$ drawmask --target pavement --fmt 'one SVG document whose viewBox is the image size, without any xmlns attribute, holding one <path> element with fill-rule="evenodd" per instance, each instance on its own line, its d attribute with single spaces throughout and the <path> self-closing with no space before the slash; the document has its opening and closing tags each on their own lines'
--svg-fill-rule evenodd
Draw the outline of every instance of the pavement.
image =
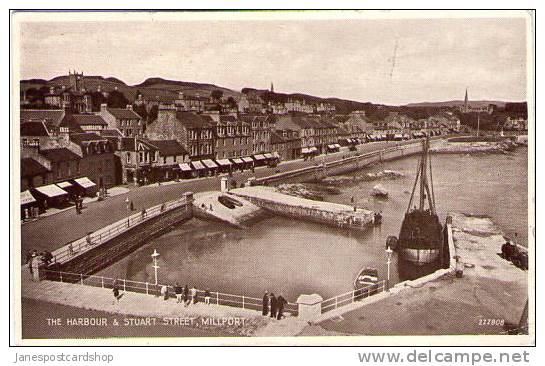
<svg viewBox="0 0 545 366">
<path fill-rule="evenodd" d="M 111 289 L 92 286 L 51 281 L 32 281 L 28 270 L 23 270 L 21 274 L 21 295 L 22 299 L 38 301 L 44 303 L 55 304 L 78 308 L 88 311 L 96 311 L 119 315 L 117 321 L 123 324 L 125 319 L 134 318 L 134 326 L 148 327 L 157 325 L 157 321 L 153 322 L 151 319 L 159 319 L 163 324 L 167 320 L 170 326 L 181 326 L 198 329 L 208 329 L 220 334 L 238 336 L 249 336 L 254 334 L 257 329 L 265 327 L 270 323 L 280 323 L 290 319 L 277 320 L 264 316 L 258 311 L 222 305 L 206 304 L 202 302 L 185 306 L 177 302 L 172 298 L 166 301 L 161 297 L 132 292 L 121 292 L 120 300 L 115 299 Z M 30 313 L 24 323 L 33 322 L 34 314 Z M 115 327 L 118 325 L 110 323 L 106 327 Z"/>
<path fill-rule="evenodd" d="M 36 249 L 40 252 L 45 250 L 52 251 L 91 232 L 128 216 L 126 199 L 133 201 L 135 212 L 145 208 L 157 205 L 163 202 L 180 198 L 184 192 L 201 192 L 219 190 L 221 176 L 185 180 L 166 184 L 131 188 L 127 193 L 114 196 L 102 201 L 91 202 L 87 204 L 80 215 L 76 214 L 74 209 L 65 211 L 27 223 L 21 226 L 21 251 L 23 255 L 29 250 Z M 328 162 L 338 160 L 344 156 L 349 156 L 359 153 L 366 153 L 380 150 L 398 144 L 394 142 L 376 142 L 359 145 L 357 152 L 348 152 L 346 147 L 339 152 L 320 156 L 311 161 L 296 160 L 283 162 L 275 168 L 263 167 L 257 168 L 254 173 L 247 171 L 234 173 L 233 178 L 239 183 L 246 181 L 250 177 L 262 178 L 280 172 L 284 172 L 318 164 L 324 161 Z"/>
</svg>

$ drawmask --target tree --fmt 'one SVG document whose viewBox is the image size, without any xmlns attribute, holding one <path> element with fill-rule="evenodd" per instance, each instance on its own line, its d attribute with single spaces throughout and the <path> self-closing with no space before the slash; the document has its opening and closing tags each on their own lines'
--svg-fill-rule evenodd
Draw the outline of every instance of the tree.
<svg viewBox="0 0 545 366">
<path fill-rule="evenodd" d="M 91 93 L 92 111 L 96 112 L 101 110 L 100 109 L 101 104 L 107 103 L 107 100 L 101 92 L 96 92 L 96 91 Z"/>
<path fill-rule="evenodd" d="M 211 97 L 216 100 L 220 100 L 223 96 L 223 91 L 218 89 L 216 89 L 211 92 Z"/>
<path fill-rule="evenodd" d="M 115 108 L 124 108 L 129 104 L 130 104 L 128 99 L 127 99 L 123 93 L 116 90 L 115 90 L 111 92 L 110 92 L 108 96 L 107 101 L 108 107 Z"/>
<path fill-rule="evenodd" d="M 157 105 L 153 105 L 148 113 L 147 118 L 148 116 L 148 121 L 151 122 L 157 119 L 158 115 L 158 107 Z"/>
<path fill-rule="evenodd" d="M 226 102 L 228 106 L 232 108 L 236 108 L 237 107 L 237 103 L 235 99 L 231 96 L 228 97 Z"/>
</svg>

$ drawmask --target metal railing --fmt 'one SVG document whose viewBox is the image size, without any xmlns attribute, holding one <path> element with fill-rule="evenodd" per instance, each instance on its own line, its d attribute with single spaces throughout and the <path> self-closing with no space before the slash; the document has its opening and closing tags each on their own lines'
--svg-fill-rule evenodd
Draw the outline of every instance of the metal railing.
<svg viewBox="0 0 545 366">
<path fill-rule="evenodd" d="M 111 224 L 81 238 L 71 242 L 56 250 L 52 253 L 53 257 L 53 263 L 62 263 L 69 259 L 86 252 L 91 249 L 131 229 L 135 226 L 150 219 L 158 216 L 166 212 L 176 208 L 191 204 L 185 197 L 164 203 L 145 210 L 145 214 L 141 211 L 117 221 Z"/>
<path fill-rule="evenodd" d="M 362 300 L 369 297 L 385 291 L 385 281 L 384 280 L 377 282 L 377 284 L 367 286 L 360 289 L 350 291 L 322 301 L 321 306 L 321 313 L 324 313 L 352 303 L 358 301 Z"/>
<path fill-rule="evenodd" d="M 107 289 L 113 289 L 113 284 L 116 279 L 107 277 L 101 276 L 80 274 L 68 272 L 39 269 L 44 279 L 55 281 L 97 287 Z M 209 302 L 213 305 L 221 305 L 253 310 L 261 311 L 262 307 L 262 299 L 243 295 L 230 294 L 219 292 L 209 291 Z M 146 282 L 142 282 L 124 279 L 117 279 L 117 283 L 119 287 L 120 292 L 131 292 L 157 296 L 161 296 L 160 294 L 163 284 L 157 284 Z M 288 302 L 284 308 L 284 311 L 296 316 L 298 313 L 298 305 L 293 303 Z M 205 291 L 198 289 L 195 297 L 196 302 L 205 302 Z M 168 294 L 170 298 L 176 298 L 174 286 L 167 284 Z M 188 295 L 188 301 L 192 298 Z"/>
</svg>

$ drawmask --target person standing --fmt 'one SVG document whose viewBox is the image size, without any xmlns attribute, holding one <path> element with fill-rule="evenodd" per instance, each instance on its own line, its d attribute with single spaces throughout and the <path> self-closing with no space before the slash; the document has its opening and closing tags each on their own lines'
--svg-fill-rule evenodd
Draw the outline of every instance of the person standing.
<svg viewBox="0 0 545 366">
<path fill-rule="evenodd" d="M 280 294 L 277 299 L 277 320 L 278 320 L 282 319 L 283 315 L 284 308 L 287 303 L 287 302 L 284 297 Z"/>
<path fill-rule="evenodd" d="M 188 301 L 189 289 L 187 284 L 186 284 L 183 289 L 183 300 L 184 306 L 186 306 L 188 305 Z"/>
<path fill-rule="evenodd" d="M 177 299 L 177 303 L 181 303 L 182 301 L 182 288 L 179 284 L 178 281 L 175 286 L 175 294 Z"/>
<path fill-rule="evenodd" d="M 275 318 L 276 317 L 277 307 L 277 300 L 274 294 L 275 293 L 271 293 L 269 297 L 270 301 L 270 316 L 271 318 Z"/>
<path fill-rule="evenodd" d="M 197 302 L 197 289 L 194 287 L 196 286 L 192 286 L 191 291 L 190 289 L 191 301 L 192 304 L 196 304 Z"/>
<path fill-rule="evenodd" d="M 210 293 L 208 289 L 206 289 L 204 295 L 205 304 L 210 305 Z"/>
<path fill-rule="evenodd" d="M 169 297 L 168 288 L 166 285 L 163 285 L 161 288 L 161 294 L 165 301 L 168 300 Z"/>
<path fill-rule="evenodd" d="M 267 316 L 269 311 L 269 295 L 268 291 L 265 291 L 262 301 L 262 314 L 263 316 Z"/>
</svg>

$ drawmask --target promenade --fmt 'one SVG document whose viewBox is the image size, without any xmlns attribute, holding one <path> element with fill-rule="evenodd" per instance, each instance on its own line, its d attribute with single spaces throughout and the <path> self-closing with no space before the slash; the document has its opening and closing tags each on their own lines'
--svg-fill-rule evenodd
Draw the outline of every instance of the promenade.
<svg viewBox="0 0 545 366">
<path fill-rule="evenodd" d="M 21 253 L 35 249 L 39 251 L 47 250 L 52 251 L 64 245 L 125 217 L 129 215 L 125 202 L 127 198 L 133 202 L 135 211 L 131 213 L 178 198 L 185 192 L 201 192 L 219 190 L 221 176 L 184 180 L 171 184 L 154 185 L 137 187 L 132 188 L 128 193 L 110 197 L 103 201 L 90 202 L 85 207 L 81 214 L 77 215 L 74 209 L 65 211 L 27 223 L 21 226 Z M 348 152 L 346 147 L 340 152 L 318 156 L 312 161 L 305 161 L 301 159 L 283 162 L 277 168 L 262 167 L 256 168 L 255 173 L 248 171 L 234 173 L 233 177 L 239 184 L 251 177 L 261 178 L 270 176 L 278 172 L 285 172 L 319 164 L 324 160 L 328 162 L 338 160 L 345 156 L 350 156 L 377 151 L 387 147 L 396 146 L 397 142 L 375 142 L 357 146 L 358 152 Z"/>
</svg>

